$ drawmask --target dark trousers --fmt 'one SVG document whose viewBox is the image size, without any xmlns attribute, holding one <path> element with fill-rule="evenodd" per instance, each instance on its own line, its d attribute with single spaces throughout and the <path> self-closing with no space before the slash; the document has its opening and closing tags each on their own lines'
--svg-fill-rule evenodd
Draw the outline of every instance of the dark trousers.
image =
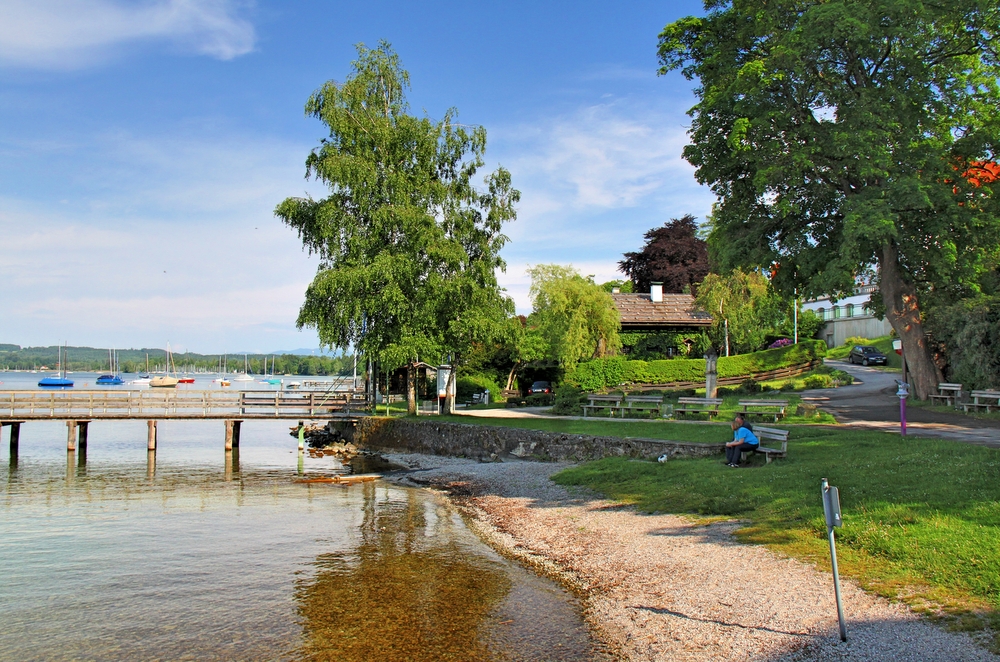
<svg viewBox="0 0 1000 662">
<path fill-rule="evenodd" d="M 741 452 L 753 451 L 758 446 L 746 443 L 743 443 L 737 446 L 727 446 L 726 448 L 727 464 L 740 464 Z"/>
</svg>

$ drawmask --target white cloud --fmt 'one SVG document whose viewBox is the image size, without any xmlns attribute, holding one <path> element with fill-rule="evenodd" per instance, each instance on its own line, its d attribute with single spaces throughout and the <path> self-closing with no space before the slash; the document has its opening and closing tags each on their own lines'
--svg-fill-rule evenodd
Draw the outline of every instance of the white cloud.
<svg viewBox="0 0 1000 662">
<path fill-rule="evenodd" d="M 0 6 L 0 62 L 6 65 L 75 70 L 105 60 L 123 46 L 144 41 L 166 41 L 186 51 L 228 60 L 251 51 L 255 40 L 254 28 L 250 22 L 238 16 L 237 7 L 229 0 L 156 0 L 144 2 L 123 2 L 119 0 L 5 0 Z"/>
</svg>

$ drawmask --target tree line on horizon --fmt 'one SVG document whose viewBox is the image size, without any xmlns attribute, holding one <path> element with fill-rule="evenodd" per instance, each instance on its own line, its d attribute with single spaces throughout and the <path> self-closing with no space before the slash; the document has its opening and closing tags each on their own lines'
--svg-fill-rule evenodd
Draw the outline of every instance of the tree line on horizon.
<svg viewBox="0 0 1000 662">
<path fill-rule="evenodd" d="M 348 375 L 354 373 L 354 355 L 345 353 L 338 356 L 323 356 L 246 354 L 247 362 L 252 373 L 263 374 L 265 359 L 270 373 L 273 359 L 273 374 L 310 375 Z M 0 369 L 11 370 L 36 370 L 44 366 L 51 370 L 56 370 L 60 350 L 59 346 L 43 347 L 22 347 L 11 344 L 0 344 Z M 172 362 L 178 371 L 216 372 L 224 361 L 230 374 L 244 371 L 244 355 L 206 355 L 194 353 L 172 353 Z M 108 372 L 109 368 L 108 348 L 64 347 L 67 371 Z M 147 355 L 150 370 L 163 370 L 166 360 L 166 350 L 151 348 L 117 350 L 120 370 L 127 373 L 140 373 L 147 369 Z M 359 366 L 359 374 L 363 373 L 363 366 Z"/>
</svg>

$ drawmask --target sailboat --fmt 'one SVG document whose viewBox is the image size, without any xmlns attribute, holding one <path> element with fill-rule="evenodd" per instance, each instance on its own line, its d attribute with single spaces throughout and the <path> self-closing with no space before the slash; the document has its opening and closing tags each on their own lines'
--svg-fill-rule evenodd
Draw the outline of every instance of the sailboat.
<svg viewBox="0 0 1000 662">
<path fill-rule="evenodd" d="M 164 368 L 164 375 L 155 377 L 150 380 L 150 386 L 156 388 L 175 388 L 180 380 L 175 376 L 171 375 L 172 356 L 169 343 L 168 341 L 166 352 L 166 362 Z"/>
<path fill-rule="evenodd" d="M 52 376 L 41 379 L 38 383 L 38 387 L 59 388 L 70 388 L 74 386 L 74 382 L 66 378 L 66 359 L 64 349 L 59 347 L 59 363 L 60 373 Z"/>
<path fill-rule="evenodd" d="M 146 372 L 139 374 L 137 378 L 131 381 L 130 380 L 130 384 L 137 385 L 149 385 L 151 381 L 149 374 L 149 356 L 147 352 L 146 357 Z"/>
<path fill-rule="evenodd" d="M 120 371 L 118 366 L 116 350 L 111 349 L 109 352 L 109 364 L 110 374 L 101 375 L 96 379 L 96 384 L 101 385 L 120 385 L 124 383 L 124 381 L 120 375 Z"/>
<path fill-rule="evenodd" d="M 248 357 L 245 353 L 245 368 L 244 373 L 239 374 L 233 378 L 233 381 L 238 382 L 250 382 L 254 381 L 253 376 L 249 374 Z"/>
<path fill-rule="evenodd" d="M 274 358 L 272 355 L 271 360 L 271 373 L 269 374 L 267 370 L 267 356 L 264 360 L 264 372 L 263 377 L 260 381 L 260 383 L 264 383 L 272 385 L 279 385 L 283 381 L 275 377 L 274 372 Z"/>
</svg>

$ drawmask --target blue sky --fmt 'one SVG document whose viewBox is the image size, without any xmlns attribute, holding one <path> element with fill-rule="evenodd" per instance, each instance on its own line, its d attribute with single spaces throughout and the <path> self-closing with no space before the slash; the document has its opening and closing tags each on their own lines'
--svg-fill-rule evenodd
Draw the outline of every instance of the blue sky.
<svg viewBox="0 0 1000 662">
<path fill-rule="evenodd" d="M 489 135 L 488 170 L 504 164 L 522 193 L 518 220 L 508 226 L 507 271 L 499 276 L 521 312 L 529 312 L 527 266 L 542 263 L 571 264 L 602 281 L 614 278 L 622 252 L 640 248 L 645 230 L 689 212 L 704 220 L 713 200 L 681 157 L 693 86 L 677 74 L 656 77 L 656 35 L 667 22 L 702 10 L 698 2 L 540 3 L 289 2 L 206 0 L 0 0 L 0 343 L 115 346 L 171 346 L 197 352 L 262 351 L 317 346 L 315 332 L 295 330 L 295 316 L 317 263 L 303 252 L 296 235 L 273 217 L 274 206 L 289 195 L 324 195 L 323 187 L 304 179 L 304 158 L 324 134 L 320 124 L 302 113 L 307 96 L 325 81 L 345 79 L 358 42 L 390 41 L 411 74 L 411 110 L 435 117 L 456 106 L 464 123 L 485 125 Z"/>
</svg>

